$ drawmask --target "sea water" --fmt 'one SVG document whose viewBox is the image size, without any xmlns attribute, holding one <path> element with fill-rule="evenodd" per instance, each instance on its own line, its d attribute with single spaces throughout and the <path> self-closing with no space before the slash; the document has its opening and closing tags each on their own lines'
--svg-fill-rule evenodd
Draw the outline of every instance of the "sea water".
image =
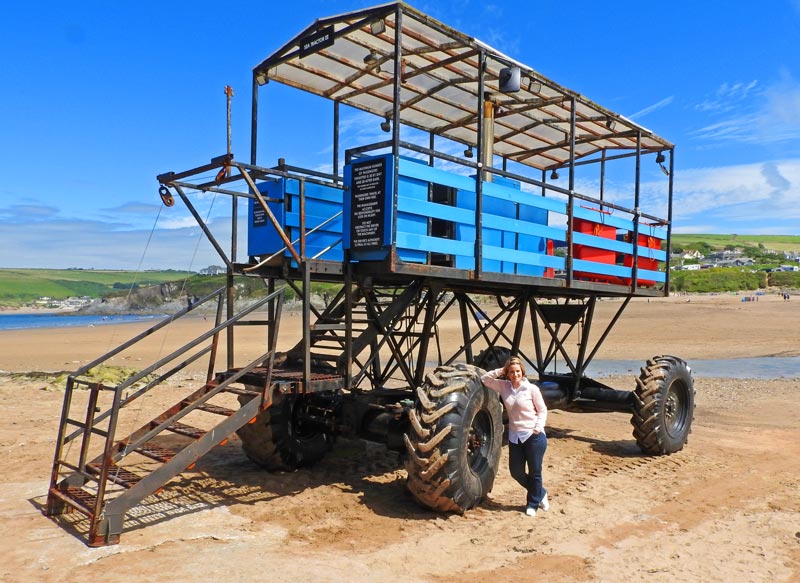
<svg viewBox="0 0 800 583">
<path fill-rule="evenodd" d="M 800 378 L 800 357 L 752 357 L 748 358 L 724 359 L 686 359 L 694 377 L 766 379 L 789 378 Z M 600 360 L 591 362 L 586 373 L 588 377 L 596 377 L 633 374 L 638 376 L 641 368 L 646 365 L 646 358 L 640 361 L 618 360 Z"/>
<path fill-rule="evenodd" d="M 694 377 L 753 378 L 769 379 L 780 378 L 800 378 L 800 357 L 754 357 L 731 359 L 688 359 Z M 86 327 L 110 324 L 117 324 L 161 319 L 165 315 L 146 315 L 130 314 L 114 315 L 50 314 L 0 314 L 0 331 L 39 328 L 58 328 L 79 326 Z M 612 375 L 638 375 L 641 367 L 645 365 L 646 358 L 639 361 L 627 360 L 597 360 L 590 363 L 586 375 L 597 378 Z M 563 372 L 567 370 L 567 366 L 556 363 L 556 372 Z"/>
<path fill-rule="evenodd" d="M 0 314 L 0 330 L 14 330 L 44 328 L 87 327 L 110 324 L 117 324 L 162 319 L 164 315 L 145 315 L 131 314 L 109 315 L 63 314 L 19 314 L 13 313 L 11 314 Z"/>
</svg>

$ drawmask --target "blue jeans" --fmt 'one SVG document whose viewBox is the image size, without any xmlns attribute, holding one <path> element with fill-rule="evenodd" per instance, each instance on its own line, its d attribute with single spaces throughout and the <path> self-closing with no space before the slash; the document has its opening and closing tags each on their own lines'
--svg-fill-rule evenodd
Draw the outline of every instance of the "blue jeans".
<svg viewBox="0 0 800 583">
<path fill-rule="evenodd" d="M 523 443 L 509 443 L 509 470 L 511 475 L 527 492 L 527 507 L 538 508 L 541 501 L 547 493 L 543 486 L 542 472 L 543 460 L 547 445 L 547 439 L 545 433 L 533 434 Z"/>
</svg>

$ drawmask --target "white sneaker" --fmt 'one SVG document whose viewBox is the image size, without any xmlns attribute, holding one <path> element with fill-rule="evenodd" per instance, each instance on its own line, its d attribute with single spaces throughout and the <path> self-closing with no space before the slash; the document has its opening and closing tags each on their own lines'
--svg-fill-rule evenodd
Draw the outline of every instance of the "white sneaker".
<svg viewBox="0 0 800 583">
<path fill-rule="evenodd" d="M 550 508 L 550 504 L 546 493 L 539 505 L 539 506 L 543 511 L 548 512 Z"/>
<path fill-rule="evenodd" d="M 527 507 L 526 510 L 526 515 L 530 517 L 535 517 L 536 515 L 536 509 L 532 507 Z"/>
</svg>

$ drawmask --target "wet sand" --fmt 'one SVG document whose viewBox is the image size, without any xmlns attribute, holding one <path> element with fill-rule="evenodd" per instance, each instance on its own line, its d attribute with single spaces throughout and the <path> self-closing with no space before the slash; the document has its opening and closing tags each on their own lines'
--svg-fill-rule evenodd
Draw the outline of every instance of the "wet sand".
<svg viewBox="0 0 800 583">
<path fill-rule="evenodd" d="M 697 408 L 690 442 L 680 453 L 663 457 L 642 457 L 634 444 L 628 415 L 552 412 L 548 421 L 549 444 L 545 464 L 545 482 L 551 494 L 552 510 L 530 519 L 522 511 L 522 492 L 508 474 L 505 448 L 494 490 L 483 504 L 463 515 L 437 515 L 420 509 L 404 492 L 405 475 L 397 455 L 376 444 L 345 439 L 315 468 L 291 473 L 266 473 L 247 461 L 236 439 L 215 449 L 163 490 L 159 503 L 122 534 L 121 545 L 93 549 L 40 513 L 47 487 L 63 390 L 46 379 L 15 376 L 12 372 L 73 370 L 142 329 L 141 323 L 91 328 L 0 332 L 0 404 L 5 422 L 0 428 L 2 494 L 0 504 L 0 581 L 39 582 L 162 580 L 201 582 L 271 580 L 304 582 L 379 581 L 466 583 L 491 580 L 513 582 L 745 581 L 770 583 L 800 581 L 800 456 L 795 455 L 800 437 L 800 381 L 795 379 L 696 378 Z M 725 295 L 634 301 L 598 354 L 598 358 L 642 360 L 656 354 L 675 354 L 688 360 L 800 355 L 800 298 L 785 302 L 778 296 L 762 296 L 756 303 Z M 181 324 L 164 343 L 118 363 L 137 367 L 166 352 L 172 340 L 185 341 L 209 323 L 200 317 Z M 285 344 L 299 338 L 299 316 L 287 315 L 282 324 Z M 237 350 L 256 357 L 263 337 L 239 340 Z M 612 317 L 618 302 L 599 302 L 598 316 Z M 632 375 L 608 380 L 632 389 Z"/>
</svg>

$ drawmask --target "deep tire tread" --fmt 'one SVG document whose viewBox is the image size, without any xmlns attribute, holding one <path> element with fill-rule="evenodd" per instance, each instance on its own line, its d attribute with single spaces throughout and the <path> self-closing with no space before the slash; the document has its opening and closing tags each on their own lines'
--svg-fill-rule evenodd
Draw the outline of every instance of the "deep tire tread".
<svg viewBox="0 0 800 583">
<path fill-rule="evenodd" d="M 438 511 L 462 513 L 478 504 L 491 490 L 497 471 L 502 440 L 502 408 L 496 395 L 480 383 L 483 369 L 467 364 L 440 367 L 428 374 L 422 387 L 417 387 L 417 408 L 410 413 L 411 425 L 404 438 L 407 451 L 405 466 L 408 476 L 407 488 L 422 506 Z M 467 445 L 474 422 L 478 417 L 490 427 L 479 450 L 482 454 L 470 458 Z"/>
<path fill-rule="evenodd" d="M 695 402 L 695 391 L 690 369 L 684 361 L 674 356 L 663 355 L 649 359 L 641 370 L 634 393 L 634 407 L 631 423 L 633 427 L 633 435 L 640 449 L 645 453 L 653 455 L 668 455 L 681 450 L 688 441 L 694 414 Z M 673 416 L 677 417 L 676 421 L 671 420 Z"/>
</svg>

